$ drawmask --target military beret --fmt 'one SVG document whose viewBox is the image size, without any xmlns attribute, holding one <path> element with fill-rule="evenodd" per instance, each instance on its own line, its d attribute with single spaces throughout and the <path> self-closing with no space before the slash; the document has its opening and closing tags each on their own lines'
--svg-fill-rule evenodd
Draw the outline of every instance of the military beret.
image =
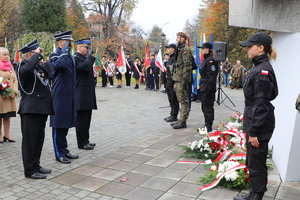
<svg viewBox="0 0 300 200">
<path fill-rule="evenodd" d="M 37 39 L 34 40 L 26 44 L 21 48 L 18 50 L 20 51 L 24 54 L 33 50 L 34 50 L 40 46 Z"/>
<path fill-rule="evenodd" d="M 59 33 L 54 35 L 54 36 L 56 39 L 56 41 L 63 40 L 73 40 L 72 35 L 72 31 L 64 31 L 66 32 Z"/>
</svg>

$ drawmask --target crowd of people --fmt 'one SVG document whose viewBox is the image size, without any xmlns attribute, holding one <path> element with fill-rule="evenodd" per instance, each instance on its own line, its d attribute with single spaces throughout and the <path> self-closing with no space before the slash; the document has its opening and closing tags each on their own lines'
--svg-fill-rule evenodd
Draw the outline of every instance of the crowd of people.
<svg viewBox="0 0 300 200">
<path fill-rule="evenodd" d="M 23 46 L 20 50 L 24 56 L 16 71 L 9 59 L 8 49 L 0 48 L 0 82 L 2 88 L 10 88 L 6 90 L 1 89 L 0 108 L 0 143 L 7 142 L 15 142 L 10 135 L 10 118 L 17 116 L 16 100 L 18 85 L 22 97 L 19 104 L 18 113 L 21 119 L 22 145 L 22 157 L 25 177 L 35 179 L 44 179 L 51 170 L 40 166 L 40 158 L 45 136 L 45 127 L 48 116 L 50 115 L 50 125 L 52 129 L 52 134 L 54 154 L 57 161 L 64 164 L 70 164 L 72 159 L 79 159 L 78 155 L 71 154 L 68 148 L 67 135 L 70 127 L 75 127 L 78 149 L 93 150 L 96 144 L 89 140 L 89 131 L 91 120 L 92 110 L 97 109 L 95 91 L 95 72 L 93 66 L 96 59 L 93 55 L 90 39 L 86 38 L 76 41 L 76 53 L 71 56 L 72 38 L 72 30 L 53 35 L 59 47 L 50 56 L 48 62 L 43 62 L 43 50 L 36 39 Z M 258 32 L 250 36 L 248 40 L 240 43 L 241 46 L 246 47 L 248 57 L 252 59 L 254 65 L 244 79 L 244 69 L 239 60 L 233 67 L 227 58 L 221 66 L 224 78 L 225 87 L 237 88 L 244 87 L 245 105 L 243 130 L 247 135 L 247 151 L 246 164 L 249 170 L 249 177 L 251 184 L 251 190 L 247 195 L 234 197 L 235 200 L 261 200 L 266 190 L 267 180 L 267 171 L 266 162 L 268 151 L 268 143 L 271 137 L 275 126 L 274 107 L 271 102 L 279 94 L 275 74 L 268 58 L 276 59 L 276 53 L 272 46 L 272 38 L 264 32 Z M 165 90 L 167 94 L 171 109 L 169 117 L 163 118 L 167 122 L 171 122 L 171 126 L 176 129 L 186 128 L 190 110 L 190 98 L 191 78 L 194 62 L 193 54 L 187 44 L 188 36 L 182 32 L 178 32 L 175 44 L 166 45 L 167 53 L 164 62 L 166 70 L 162 76 Z M 131 76 L 135 79 L 135 89 L 139 89 L 139 85 L 145 82 L 147 90 L 158 90 L 160 83 L 159 76 L 160 72 L 155 62 L 155 54 L 151 55 L 150 66 L 145 67 L 141 59 L 137 58 L 133 61 L 129 52 L 126 52 L 126 72 L 123 76 L 115 65 L 115 61 L 110 58 L 102 57 L 101 66 L 102 87 L 106 87 L 108 82 L 110 87 L 114 87 L 114 74 L 118 80 L 118 88 L 122 88 L 122 78 L 125 77 L 126 88 L 130 88 Z M 204 128 L 211 132 L 214 119 L 214 106 L 218 68 L 218 64 L 214 59 L 214 54 L 211 43 L 203 43 L 200 47 L 204 56 L 200 69 L 200 90 L 202 106 L 201 106 L 204 117 Z M 4 135 L 2 131 L 2 123 L 4 128 Z"/>
</svg>

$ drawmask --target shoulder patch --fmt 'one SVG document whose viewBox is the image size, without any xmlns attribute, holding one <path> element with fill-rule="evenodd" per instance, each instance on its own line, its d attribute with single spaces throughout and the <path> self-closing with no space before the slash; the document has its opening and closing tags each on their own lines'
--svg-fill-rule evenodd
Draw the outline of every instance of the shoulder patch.
<svg viewBox="0 0 300 200">
<path fill-rule="evenodd" d="M 216 69 L 216 68 L 213 64 L 211 67 L 211 71 L 215 71 Z"/>
<path fill-rule="evenodd" d="M 212 59 L 209 63 L 213 63 Z"/>
<path fill-rule="evenodd" d="M 262 70 L 261 73 L 263 75 L 268 75 L 268 71 L 266 70 Z"/>
</svg>

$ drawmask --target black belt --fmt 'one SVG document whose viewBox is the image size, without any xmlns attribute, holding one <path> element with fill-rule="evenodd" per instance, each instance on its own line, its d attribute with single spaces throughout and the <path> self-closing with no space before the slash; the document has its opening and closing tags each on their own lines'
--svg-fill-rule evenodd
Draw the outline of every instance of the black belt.
<svg viewBox="0 0 300 200">
<path fill-rule="evenodd" d="M 252 100 L 245 100 L 245 106 L 253 106 L 254 105 L 254 101 Z"/>
</svg>

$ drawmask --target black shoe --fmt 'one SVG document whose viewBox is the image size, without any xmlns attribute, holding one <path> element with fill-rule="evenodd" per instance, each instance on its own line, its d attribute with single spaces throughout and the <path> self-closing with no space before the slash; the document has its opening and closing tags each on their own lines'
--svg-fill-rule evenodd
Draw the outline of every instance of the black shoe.
<svg viewBox="0 0 300 200">
<path fill-rule="evenodd" d="M 26 178 L 37 179 L 45 179 L 46 177 L 47 176 L 38 172 L 37 172 L 35 173 L 30 176 L 26 176 Z"/>
<path fill-rule="evenodd" d="M 88 144 L 81 147 L 77 147 L 80 149 L 91 150 L 93 150 L 94 147 Z M 75 159 L 75 158 L 74 157 L 74 159 Z"/>
<path fill-rule="evenodd" d="M 248 194 L 241 196 L 236 196 L 232 199 L 235 200 L 250 200 L 253 194 L 252 189 Z"/>
<path fill-rule="evenodd" d="M 115 88 L 121 88 L 121 86 L 119 85 Z"/>
<path fill-rule="evenodd" d="M 177 124 L 173 125 L 173 128 L 176 129 L 186 128 L 187 126 L 185 121 L 183 121 L 179 120 Z"/>
<path fill-rule="evenodd" d="M 208 133 L 212 131 L 212 127 L 210 126 L 203 126 L 202 125 L 201 129 L 205 129 L 205 127 L 206 127 Z"/>
<path fill-rule="evenodd" d="M 80 157 L 78 155 L 74 155 L 70 153 L 66 154 L 66 157 L 70 159 L 76 159 Z"/>
<path fill-rule="evenodd" d="M 174 122 L 170 123 L 170 124 L 172 127 L 178 123 L 180 121 L 178 121 Z"/>
<path fill-rule="evenodd" d="M 173 116 L 170 116 L 163 119 L 166 120 L 171 117 Z"/>
<path fill-rule="evenodd" d="M 51 173 L 52 170 L 51 169 L 41 168 L 37 171 L 42 174 L 46 174 Z"/>
<path fill-rule="evenodd" d="M 93 147 L 96 146 L 96 143 L 89 143 L 89 145 Z"/>
<path fill-rule="evenodd" d="M 15 142 L 15 140 L 9 139 L 4 136 L 3 139 L 4 142 L 8 141 L 9 142 Z"/>
<path fill-rule="evenodd" d="M 164 121 L 168 122 L 171 122 L 178 121 L 178 118 L 176 116 L 172 116 L 168 118 Z"/>
<path fill-rule="evenodd" d="M 60 157 L 55 159 L 57 160 L 57 161 L 62 163 L 65 164 L 69 164 L 72 162 L 70 160 L 65 157 Z"/>
</svg>

